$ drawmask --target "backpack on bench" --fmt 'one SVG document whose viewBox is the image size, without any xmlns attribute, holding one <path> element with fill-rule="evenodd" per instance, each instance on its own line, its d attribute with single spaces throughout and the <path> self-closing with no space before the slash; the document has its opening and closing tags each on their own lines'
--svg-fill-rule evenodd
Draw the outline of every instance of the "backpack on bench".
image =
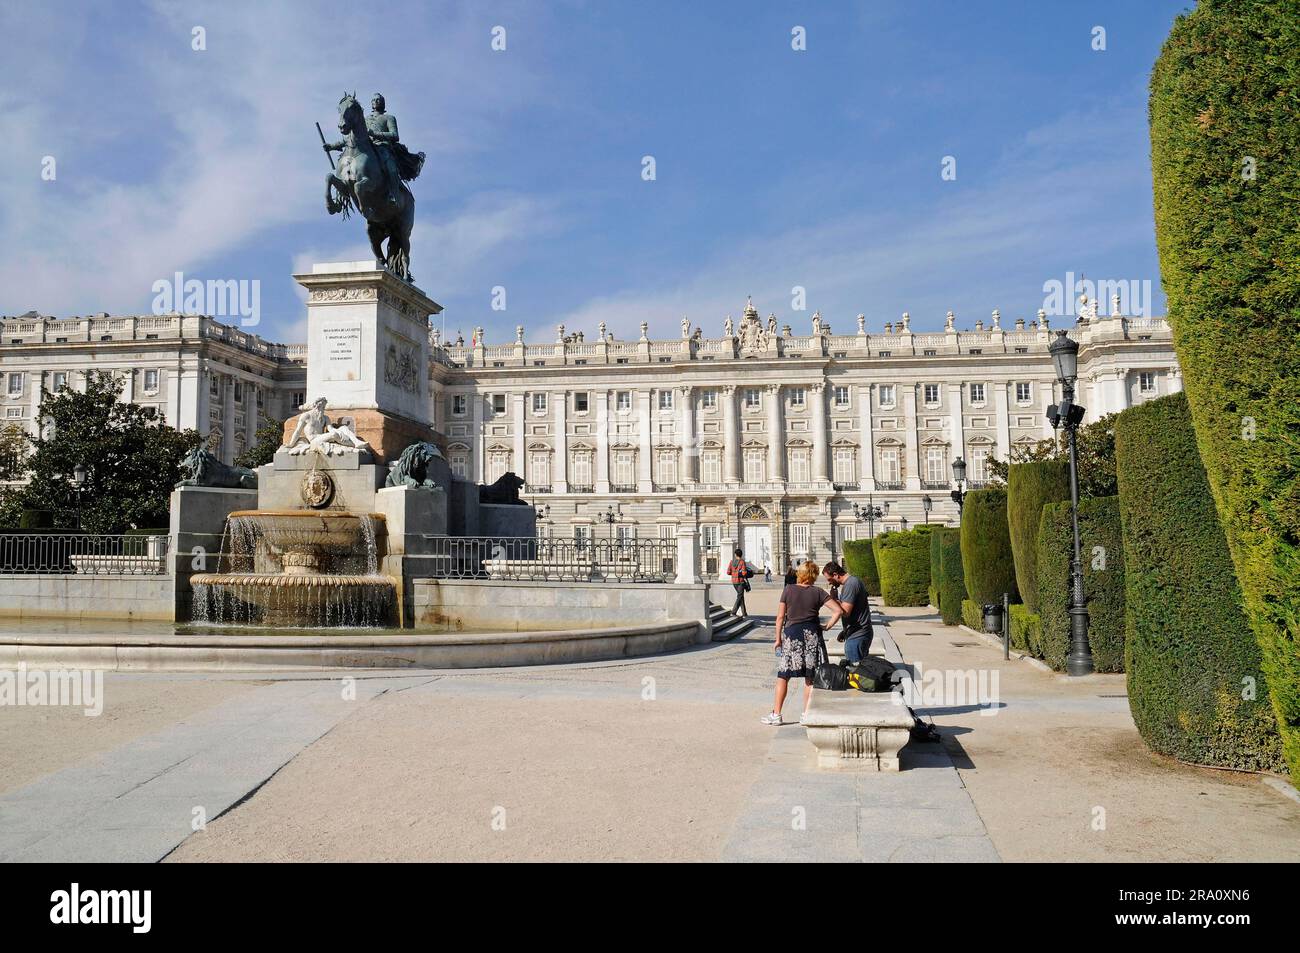
<svg viewBox="0 0 1300 953">
<path fill-rule="evenodd" d="M 869 656 L 856 663 L 843 662 L 848 678 L 848 687 L 868 693 L 886 692 L 892 690 L 895 677 L 894 664 L 879 656 Z"/>
</svg>

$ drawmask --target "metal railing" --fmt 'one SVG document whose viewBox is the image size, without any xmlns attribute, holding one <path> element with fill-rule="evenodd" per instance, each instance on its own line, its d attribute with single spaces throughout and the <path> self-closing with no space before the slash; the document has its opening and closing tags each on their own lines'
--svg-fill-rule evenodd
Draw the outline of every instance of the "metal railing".
<svg viewBox="0 0 1300 953">
<path fill-rule="evenodd" d="M 170 539 L 165 535 L 102 535 L 44 532 L 0 534 L 0 574 L 101 574 L 160 575 L 166 573 Z"/>
<path fill-rule="evenodd" d="M 642 540 L 541 539 L 528 537 L 471 537 L 425 536 L 428 552 L 419 573 L 433 578 L 556 581 L 670 582 L 676 577 L 676 541 Z"/>
</svg>

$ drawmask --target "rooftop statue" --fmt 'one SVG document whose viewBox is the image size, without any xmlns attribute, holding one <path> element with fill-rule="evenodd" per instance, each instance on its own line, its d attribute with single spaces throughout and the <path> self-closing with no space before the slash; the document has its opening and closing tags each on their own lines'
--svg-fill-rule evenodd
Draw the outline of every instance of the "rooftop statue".
<svg viewBox="0 0 1300 953">
<path fill-rule="evenodd" d="M 335 143 L 326 142 L 322 131 L 321 139 L 333 171 L 327 176 L 326 207 L 330 214 L 342 213 L 345 218 L 353 211 L 359 211 L 367 222 L 367 232 L 378 268 L 385 267 L 406 281 L 411 281 L 409 240 L 413 225 L 415 200 L 406 182 L 419 176 L 425 158 L 424 153 L 412 153 L 400 141 L 396 118 L 385 110 L 386 104 L 382 95 L 374 95 L 371 114 L 367 117 L 353 94 L 345 93 L 338 105 L 338 128 L 343 138 Z M 332 152 L 341 152 L 335 169 Z M 386 239 L 388 243 L 386 252 L 381 246 Z"/>
</svg>

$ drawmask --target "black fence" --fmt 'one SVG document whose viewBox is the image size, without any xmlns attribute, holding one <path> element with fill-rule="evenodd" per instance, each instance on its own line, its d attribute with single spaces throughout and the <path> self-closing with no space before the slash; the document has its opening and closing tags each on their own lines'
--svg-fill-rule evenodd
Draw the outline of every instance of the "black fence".
<svg viewBox="0 0 1300 953">
<path fill-rule="evenodd" d="M 430 550 L 421 572 L 436 578 L 449 578 L 554 581 L 670 582 L 676 577 L 676 540 L 641 540 L 541 539 L 522 537 L 441 537 L 425 537 Z"/>
<path fill-rule="evenodd" d="M 67 533 L 32 532 L 0 534 L 0 574 L 112 574 L 153 575 L 166 573 L 169 537 L 165 535 L 120 534 L 110 535 Z"/>
</svg>

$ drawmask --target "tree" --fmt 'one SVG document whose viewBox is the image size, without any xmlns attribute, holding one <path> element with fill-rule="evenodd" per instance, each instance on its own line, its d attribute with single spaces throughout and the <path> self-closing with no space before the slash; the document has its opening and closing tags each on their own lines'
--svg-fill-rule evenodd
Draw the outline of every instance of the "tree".
<svg viewBox="0 0 1300 953">
<path fill-rule="evenodd" d="M 170 493 L 178 479 L 178 467 L 185 454 L 201 441 L 196 430 L 179 431 L 166 425 L 153 409 L 118 401 L 122 385 L 110 374 L 90 373 L 84 391 L 43 392 L 38 419 L 49 422 L 36 437 L 24 436 L 32 451 L 25 464 L 29 482 L 10 489 L 0 509 L 8 516 L 16 510 L 52 511 L 56 524 L 68 529 L 75 525 L 78 510 L 82 528 L 94 533 L 119 533 L 131 528 L 149 528 L 167 525 Z M 86 469 L 86 479 L 79 495 L 72 476 L 78 463 Z"/>
<path fill-rule="evenodd" d="M 1076 441 L 1079 462 L 1078 471 L 1080 498 L 1113 496 L 1118 492 L 1115 465 L 1114 422 L 1118 414 L 1109 414 L 1078 430 Z M 1047 460 L 1068 459 L 1068 447 L 1064 430 L 1053 437 L 1013 449 L 1009 462 L 992 459 L 987 461 L 990 485 L 1001 486 L 1007 483 L 1009 465 Z"/>
<path fill-rule="evenodd" d="M 272 462 L 275 452 L 283 444 L 284 430 L 283 423 L 263 414 L 255 436 L 256 442 L 234 458 L 234 465 L 252 469 Z"/>
</svg>

